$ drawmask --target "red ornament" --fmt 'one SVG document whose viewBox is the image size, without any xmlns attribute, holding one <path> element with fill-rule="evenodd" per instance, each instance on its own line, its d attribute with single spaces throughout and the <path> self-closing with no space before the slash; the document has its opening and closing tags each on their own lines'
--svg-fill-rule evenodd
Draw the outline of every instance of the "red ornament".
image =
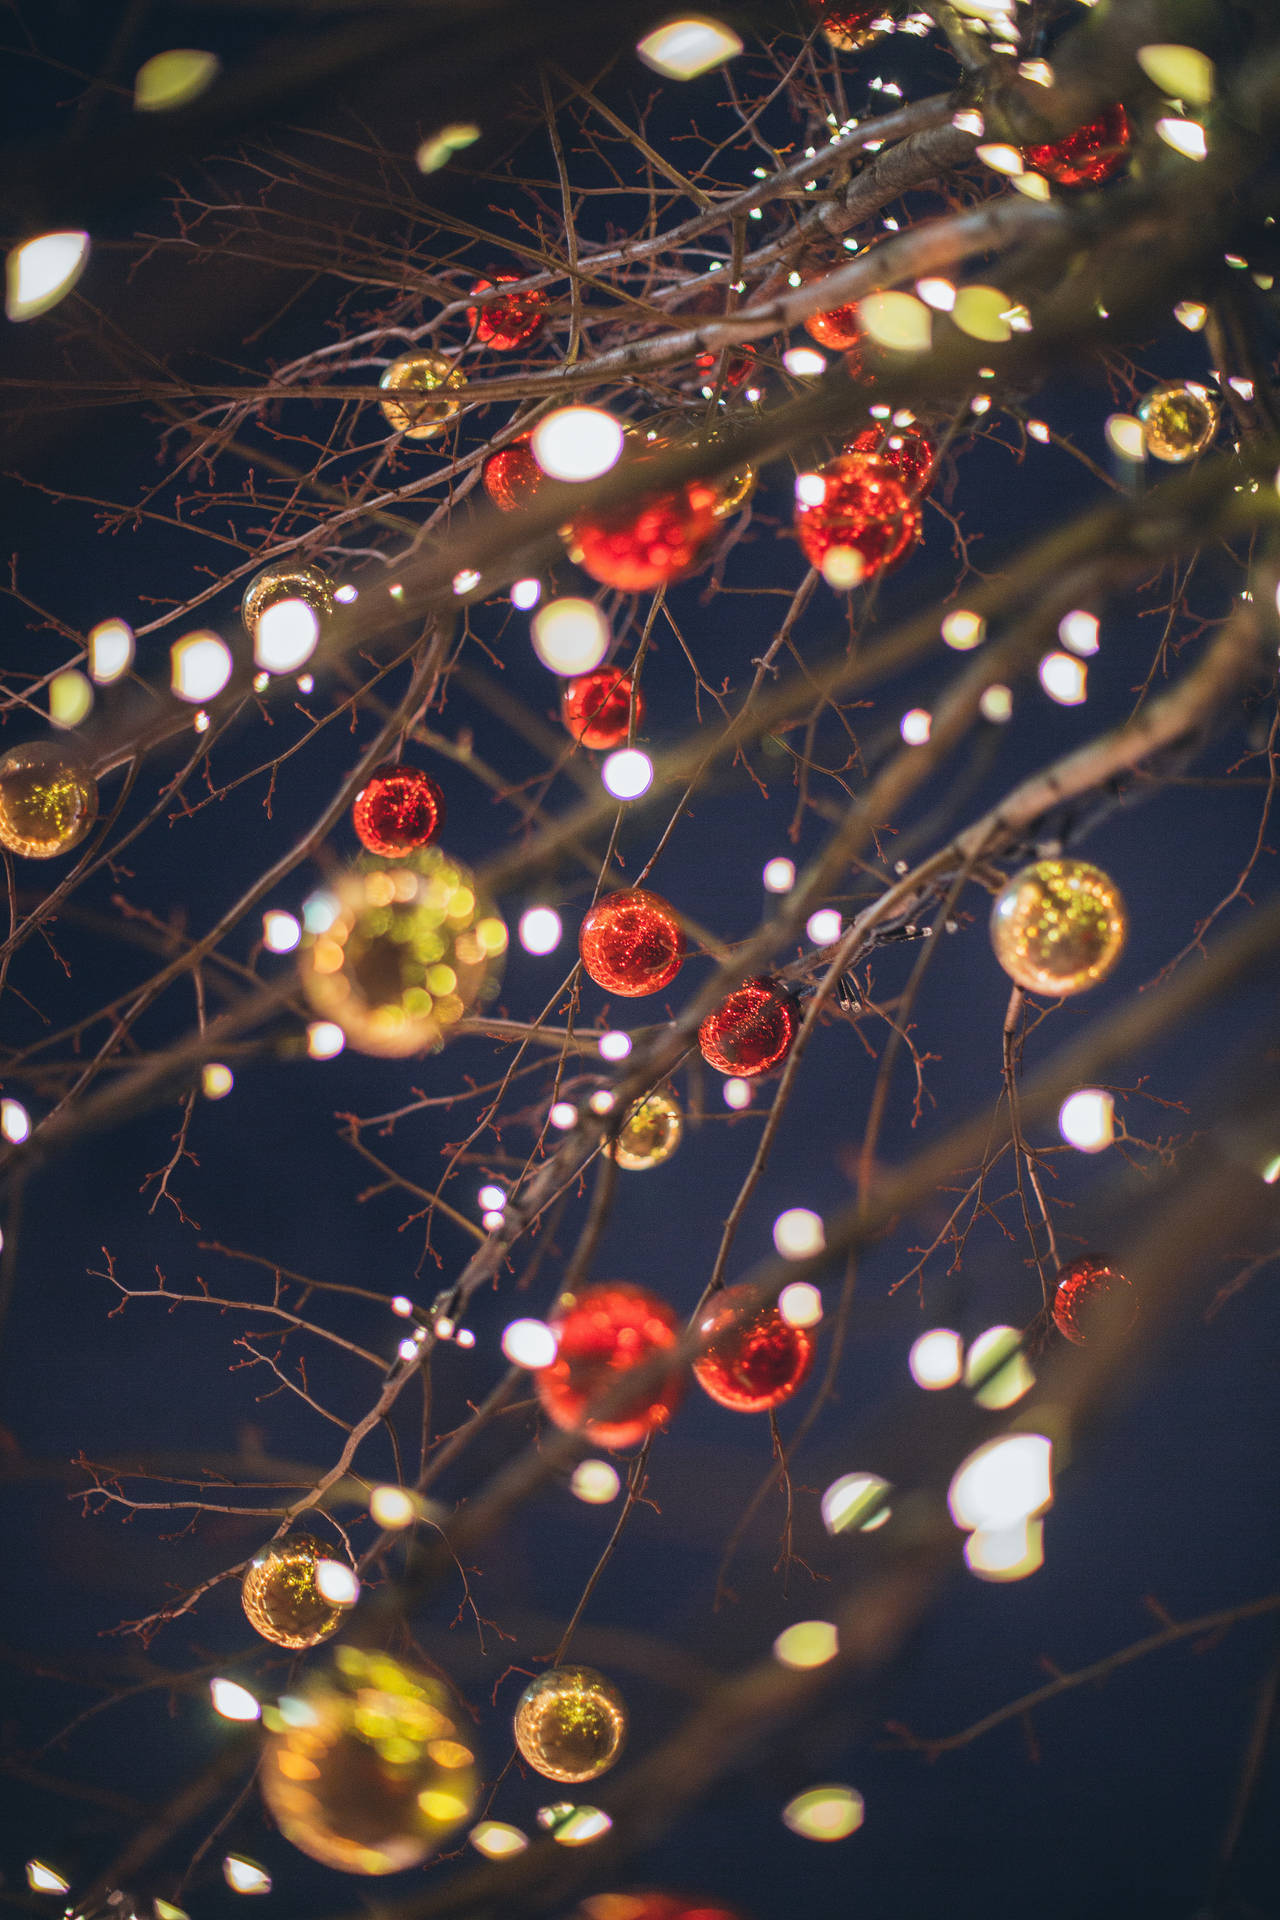
<svg viewBox="0 0 1280 1920">
<path fill-rule="evenodd" d="M 384 858 L 400 858 L 428 844 L 438 834 L 445 817 L 444 793 L 438 783 L 423 771 L 411 766 L 387 763 L 376 769 L 356 796 L 352 811 L 353 826 L 363 846 L 370 852 Z"/>
<path fill-rule="evenodd" d="M 587 1897 L 571 1916 L 571 1920 L 743 1920 L 740 1914 L 712 1900 L 663 1892 L 607 1893 Z"/>
<path fill-rule="evenodd" d="M 874 37 L 871 29 L 872 23 L 886 13 L 888 0 L 874 0 L 869 4 L 848 4 L 843 0 L 810 0 L 810 4 L 820 17 L 818 22 L 830 43 L 842 50 L 853 50 L 865 44 Z"/>
<path fill-rule="evenodd" d="M 627 673 L 617 668 L 605 667 L 567 681 L 562 696 L 562 718 L 567 731 L 581 744 L 593 750 L 609 750 L 625 742 L 628 736 L 633 702 L 637 730 L 642 725 L 645 710 L 643 696 Z"/>
<path fill-rule="evenodd" d="M 735 389 L 741 386 L 755 370 L 754 364 L 756 351 L 749 343 L 742 343 L 733 350 L 727 359 L 722 383 L 724 387 Z M 710 383 L 715 377 L 718 371 L 721 355 L 719 351 L 706 351 L 696 356 L 694 365 L 705 382 Z"/>
<path fill-rule="evenodd" d="M 541 290 L 529 289 L 467 310 L 467 319 L 478 341 L 500 351 L 513 351 L 536 333 L 543 322 L 548 298 Z M 521 277 L 513 274 L 497 274 L 493 281 L 481 278 L 470 288 L 473 295 L 491 291 L 494 287 L 515 282 Z"/>
<path fill-rule="evenodd" d="M 817 343 L 833 351 L 845 351 L 852 358 L 856 353 L 857 365 L 849 365 L 850 377 L 858 377 L 861 370 L 861 350 L 864 338 L 855 303 L 845 303 L 810 314 L 803 322 L 804 328 Z"/>
<path fill-rule="evenodd" d="M 582 962 L 590 978 L 608 991 L 627 997 L 640 997 L 663 989 L 675 978 L 686 954 L 683 930 L 674 909 L 662 897 L 641 889 L 625 889 L 599 900 L 585 915 L 578 938 Z"/>
<path fill-rule="evenodd" d="M 937 457 L 936 448 L 928 435 L 919 428 L 895 428 L 872 426 L 862 431 L 846 444 L 845 451 L 851 453 L 872 453 L 891 465 L 915 495 L 920 495 L 928 491 L 934 475 Z"/>
<path fill-rule="evenodd" d="M 806 1330 L 788 1324 L 775 1304 L 768 1304 L 744 1320 L 735 1311 L 753 1292 L 749 1286 L 735 1286 L 714 1295 L 699 1323 L 700 1332 L 711 1336 L 710 1342 L 693 1364 L 695 1378 L 711 1398 L 729 1409 L 750 1413 L 772 1410 L 791 1397 L 807 1377 L 813 1360 L 813 1341 Z"/>
<path fill-rule="evenodd" d="M 1056 142 L 1022 148 L 1023 157 L 1029 166 L 1057 184 L 1069 187 L 1100 184 L 1112 178 L 1125 164 L 1131 136 L 1125 108 L 1118 102 L 1105 110 L 1096 120 L 1086 123 Z"/>
<path fill-rule="evenodd" d="M 630 1448 L 667 1423 L 684 1387 L 679 1372 L 674 1372 L 643 1390 L 639 1398 L 601 1420 L 581 1419 L 589 1401 L 604 1394 L 624 1372 L 649 1360 L 676 1343 L 678 1318 L 667 1302 L 643 1288 L 620 1281 L 588 1287 L 562 1297 L 549 1320 L 558 1340 L 557 1360 L 533 1373 L 537 1396 L 549 1418 L 563 1430 L 580 1426 L 596 1443 L 609 1448 Z"/>
<path fill-rule="evenodd" d="M 575 520 L 572 526 L 574 557 L 594 580 L 627 591 L 638 591 L 672 581 L 690 570 L 717 524 L 718 490 L 707 482 L 695 479 L 670 492 L 646 496 L 639 502 Z"/>
<path fill-rule="evenodd" d="M 521 435 L 509 445 L 489 456 L 482 469 L 482 481 L 488 495 L 502 511 L 518 511 L 533 499 L 545 477 L 537 464 L 530 446 L 531 434 Z"/>
<path fill-rule="evenodd" d="M 699 1029 L 699 1047 L 705 1059 L 720 1072 L 739 1077 L 754 1077 L 776 1068 L 789 1054 L 799 1024 L 796 1004 L 780 983 L 763 975 L 750 980 L 726 998 L 719 1009 L 704 1020 Z"/>
<path fill-rule="evenodd" d="M 829 556 L 837 549 L 853 553 L 861 565 L 859 579 L 865 581 L 888 569 L 909 552 L 920 534 L 919 504 L 899 472 L 888 462 L 870 453 L 845 453 L 819 471 L 826 488 L 821 502 L 799 502 L 796 511 L 796 532 L 809 562 L 826 573 Z M 840 577 L 837 584 L 854 584 Z"/>
<path fill-rule="evenodd" d="M 1087 1254 L 1059 1270 L 1052 1306 L 1053 1319 L 1060 1333 L 1075 1344 L 1084 1344 L 1105 1325 L 1132 1325 L 1137 1313 L 1137 1302 L 1131 1282 L 1101 1254 Z"/>
</svg>

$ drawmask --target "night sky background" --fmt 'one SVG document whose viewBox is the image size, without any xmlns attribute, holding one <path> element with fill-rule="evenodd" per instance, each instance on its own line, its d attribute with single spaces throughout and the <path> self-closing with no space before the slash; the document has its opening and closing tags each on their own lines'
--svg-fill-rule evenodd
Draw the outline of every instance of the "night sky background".
<svg viewBox="0 0 1280 1920">
<path fill-rule="evenodd" d="M 1016 1720 L 938 1762 L 892 1748 L 885 1723 L 947 1735 L 1040 1683 L 1139 1639 L 1161 1623 L 1252 1600 L 1277 1589 L 1279 1303 L 1270 1267 L 1209 1318 L 1229 1257 L 1179 1324 L 1146 1342 L 1121 1396 L 1060 1477 L 1040 1572 L 1006 1588 L 956 1572 L 932 1615 L 870 1700 L 833 1693 L 817 1723 L 769 1745 L 635 1862 L 624 1884 L 702 1890 L 761 1920 L 804 1914 L 1139 1920 L 1280 1914 L 1276 1756 L 1265 1761 L 1229 1886 L 1215 1888 L 1216 1864 L 1263 1678 L 1277 1660 L 1276 1613 L 1147 1658 L 1036 1713 L 1033 1747 Z M 12 1907 L 59 1913 L 26 1895 L 22 1863 L 33 1854 L 86 1883 L 111 1859 L 132 1823 L 79 1786 L 153 1806 L 233 1736 L 209 1709 L 204 1682 L 115 1699 L 60 1745 L 43 1745 L 104 1691 L 95 1673 L 125 1688 L 145 1674 L 136 1643 L 109 1630 L 257 1548 L 269 1521 L 82 1512 L 72 1461 L 329 1462 L 335 1434 L 240 1359 L 249 1315 L 136 1302 L 115 1316 L 101 1249 L 127 1279 L 262 1298 L 261 1277 L 201 1247 L 215 1239 L 313 1275 L 429 1301 L 470 1245 L 444 1222 L 426 1261 L 402 1197 L 355 1202 L 368 1180 L 335 1122 L 494 1075 L 499 1049 L 469 1040 L 422 1061 L 253 1059 L 223 1102 L 200 1101 L 176 1188 L 191 1225 L 138 1188 L 169 1153 L 177 1103 L 67 1151 L 28 1186 L 3 1354 L 4 1587 L 0 1695 L 10 1769 L 0 1801 L 0 1885 Z M 906 1372 L 909 1344 L 925 1327 L 1025 1323 L 1040 1304 L 1024 1241 L 984 1222 L 954 1276 L 935 1257 L 923 1289 L 890 1290 L 946 1217 L 941 1195 L 865 1259 L 838 1388 L 796 1461 L 798 1566 L 776 1571 L 782 1501 L 769 1497 L 727 1575 L 732 1599 L 712 1607 L 723 1546 L 770 1464 L 768 1423 L 724 1412 L 693 1389 L 652 1456 L 649 1492 L 591 1602 L 573 1653 L 611 1673 L 629 1699 L 635 1754 L 667 1733 L 710 1677 L 756 1660 L 791 1620 L 821 1616 L 865 1546 L 824 1536 L 816 1496 L 841 1472 L 903 1473 L 946 1427 L 953 1395 L 921 1395 Z M 414 1632 L 475 1708 L 490 1778 L 505 1761 L 514 1697 L 554 1644 L 617 1516 L 547 1487 L 484 1552 L 472 1582 L 484 1636 L 444 1590 L 414 1619 Z M 1254 840 L 1264 786 L 1172 785 L 1111 813 L 1079 848 L 1121 884 L 1133 927 L 1123 964 L 1086 1002 L 1066 1002 L 1028 1045 L 1028 1065 L 1151 980 L 1235 880 Z M 116 895 L 199 934 L 308 826 L 372 735 L 332 727 L 286 769 L 267 817 L 261 779 L 149 834 L 79 904 L 114 917 Z M 594 1274 L 646 1283 L 686 1314 L 697 1297 L 768 1105 L 730 1116 L 713 1073 L 681 1072 L 689 1129 L 675 1159 L 647 1175 L 624 1176 Z M 256 350 L 241 343 L 279 304 L 282 282 L 229 265 L 222 281 L 163 262 L 129 281 L 109 241 L 165 219 L 159 176 L 118 196 L 83 294 L 194 373 L 257 352 L 263 369 L 322 336 L 324 290 L 299 300 Z M 111 612 L 136 621 L 194 588 L 193 544 L 150 525 L 104 537 L 90 510 L 11 488 L 4 525 L 25 592 L 81 631 Z M 909 1077 L 900 1067 L 881 1152 L 890 1165 L 1000 1094 L 1000 1031 L 1009 990 L 986 941 L 983 895 L 971 892 L 917 1004 L 930 1099 L 913 1129 Z M 758 924 L 764 860 L 821 844 L 813 816 L 793 843 L 790 763 L 757 753 L 769 796 L 738 774 L 696 798 L 652 878 L 657 890 L 728 942 Z M 766 1253 L 778 1211 L 844 1205 L 876 1068 L 855 1030 L 830 1021 L 806 1054 L 795 1103 L 738 1234 L 729 1280 Z M 1057 708 L 1033 684 L 1016 690 L 1014 717 L 924 794 L 914 818 L 964 824 L 1024 774 L 1124 716 L 1149 667 L 1158 623 L 1122 599 L 1108 609 L 1084 708 Z M 1140 1140 L 1191 1134 L 1277 1059 L 1274 990 L 1243 990 L 1125 1069 L 1119 1112 Z M 743 685 L 801 564 L 787 533 L 790 476 L 776 468 L 713 603 L 694 578 L 672 600 L 706 678 Z M 960 438 L 940 489 L 988 569 L 1102 489 L 1065 453 Z M 19 419 L 4 469 L 53 488 L 128 500 L 155 477 L 156 428 L 142 407 L 69 411 Z M 382 1885 L 326 1874 L 279 1838 L 251 1795 L 179 1897 L 196 1920 L 236 1910 L 218 1867 L 228 1847 L 249 1852 L 275 1876 L 264 1913 L 299 1920 L 412 1892 L 436 1866 Z M 66 914 L 49 949 L 24 952 L 12 982 L 59 1026 L 146 977 L 150 956 Z M 290 1671 L 249 1635 L 232 1583 L 151 1645 L 150 1672 L 206 1665 L 270 1692 Z M 443 1349 L 434 1371 L 437 1430 L 448 1431 L 501 1375 L 500 1334 L 513 1312 L 546 1312 L 560 1271 L 555 1247 L 517 1310 L 509 1288 L 477 1297 L 474 1350 Z M 1054 1205 L 1068 1246 L 1103 1245 L 1145 1177 L 1118 1149 L 1089 1162 L 1063 1148 L 1053 1159 Z M 588 882 L 569 873 L 501 901 L 509 925 L 536 898 L 561 908 L 567 941 L 546 959 L 511 951 L 499 1003 L 517 1019 L 536 1014 L 567 972 Z M 157 8 L 130 38 L 128 66 L 173 43 L 216 47 L 231 65 L 276 44 L 278 16 Z M 477 780 L 416 754 L 447 787 L 447 849 L 477 865 L 505 842 L 511 819 Z M 854 1784 L 866 1798 L 866 1826 L 838 1846 L 796 1838 L 778 1819 L 785 1799 L 824 1779 Z M 474 615 L 512 692 L 554 726 L 556 692 L 502 597 Z M 1099 457 L 1112 395 L 1100 373 L 1063 371 L 1031 410 Z M 644 680 L 649 744 L 674 740 L 693 722 L 690 671 L 670 638 L 657 633 Z M 947 523 L 927 512 L 925 546 L 882 590 L 884 623 L 945 592 L 956 575 Z M 934 698 L 956 667 L 943 651 L 927 668 L 886 687 L 858 730 L 872 769 L 898 744 L 897 716 Z M 72 81 L 14 58 L 13 150 L 58 137 Z M 545 763 L 478 703 L 455 691 L 440 721 L 517 782 Z M 404 1121 L 380 1150 L 428 1186 L 462 1123 L 439 1110 Z M 94 72 L 115 24 L 68 3 L 42 31 L 43 48 Z M 214 753 L 220 779 L 256 766 L 302 725 L 280 702 L 271 739 L 252 709 Z M 489 1432 L 443 1491 L 462 1498 L 536 1429 L 530 1406 Z M 326 1323 L 392 1359 L 403 1324 L 370 1302 L 328 1298 Z M 1203 339 L 1178 331 L 1134 346 L 1144 373 L 1204 378 Z M 375 1382 L 309 1346 L 309 1378 L 320 1398 L 357 1416 Z M 5 669 L 51 664 L 60 646 L 11 601 L 0 634 Z M 1225 728 L 1189 772 L 1217 777 L 1266 737 L 1266 703 Z M 937 54 L 897 39 L 873 63 L 918 95 L 946 80 Z M 843 642 L 841 602 L 821 588 L 797 631 L 804 658 L 824 659 Z M 421 189 L 501 231 L 492 184 L 440 177 Z M 527 1828 L 556 1789 L 514 1769 L 491 1811 Z M 1241 580 L 1222 555 L 1209 555 L 1196 576 L 1196 609 L 1221 618 Z M 52 321 L 15 340 L 10 368 L 27 376 L 62 366 Z M 152 1047 L 186 1030 L 192 1000 L 183 986 L 143 1022 Z M 636 807 L 621 842 L 634 874 L 667 815 Z M 171 1895 L 206 1817 L 135 1891 Z M 917 955 L 911 945 L 876 956 L 875 994 L 899 991 Z M 227 946 L 271 979 L 292 964 L 259 952 L 256 917 Z M 669 121 L 716 110 L 715 75 L 681 89 Z M 412 140 L 402 75 L 377 130 L 389 142 Z M 8 1047 L 39 1030 L 15 991 L 0 1009 Z M 186 745 L 150 762 L 131 809 L 147 805 Z M 300 868 L 271 904 L 297 911 L 320 875 Z M 371 1482 L 392 1472 L 390 1449 L 375 1439 L 357 1463 Z M 609 81 L 615 101 L 649 85 L 626 56 Z M 170 635 L 141 643 L 139 670 L 159 677 Z M 6 713 L 3 745 L 40 729 L 21 711 Z M 681 976 L 672 1011 L 705 976 L 701 956 Z M 238 628 L 231 594 L 211 614 L 229 638 Z M 1273 894 L 1276 862 L 1265 858 L 1251 892 Z M 479 1165 L 450 1194 L 473 1210 Z M 377 99 L 365 75 L 349 98 L 364 111 Z M 71 1782 L 67 1795 L 44 1791 L 33 1772 Z"/>
</svg>

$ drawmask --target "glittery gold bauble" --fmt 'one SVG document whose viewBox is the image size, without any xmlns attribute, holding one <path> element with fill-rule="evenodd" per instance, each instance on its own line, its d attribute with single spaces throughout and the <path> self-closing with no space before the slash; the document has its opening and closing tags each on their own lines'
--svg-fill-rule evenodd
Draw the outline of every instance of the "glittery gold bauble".
<svg viewBox="0 0 1280 1920">
<path fill-rule="evenodd" d="M 756 485 L 756 470 L 751 464 L 745 464 L 728 476 L 722 476 L 711 482 L 717 491 L 717 501 L 714 511 L 717 518 L 727 518 L 744 506 L 753 493 Z"/>
<path fill-rule="evenodd" d="M 488 1000 L 496 990 L 508 941 L 507 928 L 491 904 L 477 893 L 475 877 L 467 867 L 433 845 L 394 861 L 366 858 L 347 870 L 334 886 L 308 901 L 301 958 L 302 987 L 314 1011 L 338 1024 L 353 1048 L 378 1056 L 403 1057 L 440 1048 L 448 1032 L 472 1008 Z"/>
<path fill-rule="evenodd" d="M 252 636 L 262 615 L 268 608 L 285 600 L 301 600 L 313 611 L 321 625 L 334 613 L 335 605 L 331 584 L 323 570 L 312 564 L 293 561 L 283 561 L 264 568 L 251 579 L 244 593 L 241 609 L 243 623 L 247 632 Z"/>
<path fill-rule="evenodd" d="M 479 1787 L 471 1736 L 456 1698 L 440 1680 L 405 1666 L 385 1654 L 342 1645 L 328 1671 L 308 1677 L 297 1695 L 286 1696 L 262 1715 L 268 1731 L 261 1766 L 262 1795 L 281 1832 L 296 1848 L 331 1868 L 368 1875 L 384 1875 L 415 1866 L 431 1854 L 474 1809 Z"/>
<path fill-rule="evenodd" d="M 466 383 L 465 376 L 459 367 L 443 356 L 421 349 L 414 349 L 399 357 L 386 368 L 379 382 L 380 388 L 389 393 L 404 395 L 403 399 L 385 399 L 379 403 L 383 413 L 393 430 L 412 440 L 428 439 L 440 434 L 461 404 L 456 394 Z"/>
<path fill-rule="evenodd" d="M 1030 991 L 1057 996 L 1083 991 L 1103 979 L 1119 958 L 1127 934 L 1127 918 L 1120 891 L 1106 874 L 1087 862 L 1070 858 L 1043 859 L 1012 876 L 996 899 L 991 918 L 991 940 L 1000 965 L 1019 986 Z"/>
<path fill-rule="evenodd" d="M 1137 406 L 1137 414 L 1143 425 L 1147 451 L 1163 462 L 1177 464 L 1186 463 L 1205 451 L 1214 439 L 1219 423 L 1218 405 L 1206 388 L 1194 383 L 1170 383 L 1152 389 Z"/>
<path fill-rule="evenodd" d="M 333 1557 L 321 1542 L 306 1534 L 288 1534 L 267 1545 L 251 1562 L 242 1582 L 242 1603 L 251 1625 L 262 1637 L 280 1646 L 292 1649 L 310 1648 L 329 1636 L 339 1626 L 343 1612 L 324 1598 L 316 1586 L 317 1561 Z"/>
<path fill-rule="evenodd" d="M 609 1150 L 619 1166 L 627 1170 L 642 1170 L 661 1165 L 673 1155 L 682 1136 L 683 1120 L 679 1103 L 669 1092 L 659 1090 L 634 1104 L 629 1110 Z"/>
<path fill-rule="evenodd" d="M 11 852 L 30 858 L 51 858 L 67 853 L 83 840 L 97 818 L 97 785 L 93 774 L 59 743 L 35 741 L 9 750 L 0 757 L 0 844 Z"/>
<path fill-rule="evenodd" d="M 595 1779 L 615 1763 L 626 1734 L 626 1708 L 619 1692 L 603 1675 L 588 1667 L 572 1666 L 552 1669 L 530 1683 L 521 1696 L 514 1717 L 514 1736 L 521 1755 L 540 1775 L 557 1782 L 580 1783 Z"/>
</svg>

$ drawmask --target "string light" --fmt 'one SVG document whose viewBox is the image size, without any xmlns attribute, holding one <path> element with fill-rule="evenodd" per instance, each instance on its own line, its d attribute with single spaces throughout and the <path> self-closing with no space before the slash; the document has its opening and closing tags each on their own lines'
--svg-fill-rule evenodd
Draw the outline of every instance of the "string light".
<svg viewBox="0 0 1280 1920">
<path fill-rule="evenodd" d="M 713 19 L 695 15 L 672 19 L 654 29 L 637 43 L 636 52 L 643 62 L 664 77 L 685 81 L 695 78 L 741 53 L 744 44 L 733 30 Z"/>
<path fill-rule="evenodd" d="M 88 637 L 88 649 L 90 676 L 97 685 L 109 685 L 123 676 L 132 664 L 135 652 L 135 639 L 131 629 L 124 620 L 111 619 L 100 623 L 92 629 Z"/>
<path fill-rule="evenodd" d="M 232 654 L 218 634 L 207 631 L 197 631 L 185 635 L 173 644 L 170 654 L 171 688 L 177 698 L 192 704 L 200 704 L 217 696 L 227 684 L 233 668 Z"/>
<path fill-rule="evenodd" d="M 594 603 L 580 598 L 568 597 L 548 602 L 537 609 L 530 625 L 534 650 L 541 662 L 553 672 L 563 676 L 575 676 L 591 671 L 601 664 L 609 648 L 611 637 L 607 621 Z"/>
<path fill-rule="evenodd" d="M 808 1282 L 794 1281 L 782 1288 L 777 1303 L 780 1316 L 786 1324 L 794 1327 L 807 1328 L 818 1324 L 823 1316 L 823 1306 L 821 1294 L 817 1287 Z"/>
<path fill-rule="evenodd" d="M 773 1642 L 773 1654 L 778 1663 L 793 1670 L 808 1670 L 830 1662 L 838 1653 L 839 1639 L 836 1626 L 827 1621 L 811 1620 L 796 1623 L 779 1634 Z"/>
<path fill-rule="evenodd" d="M 553 953 L 560 943 L 563 929 L 559 913 L 547 906 L 536 906 L 523 912 L 518 924 L 517 935 L 521 947 L 530 954 L 541 956 Z"/>
<path fill-rule="evenodd" d="M 263 915 L 263 944 L 271 953 L 282 954 L 292 952 L 298 947 L 302 934 L 302 927 L 294 914 L 278 909 L 269 909 Z"/>
<path fill-rule="evenodd" d="M 586 407 L 571 407 L 558 410 L 546 416 L 533 431 L 530 447 L 539 468 L 550 477 L 568 482 L 584 482 L 601 477 L 615 465 L 621 454 L 624 442 L 624 429 L 613 416 L 601 409 Z"/>
<path fill-rule="evenodd" d="M 10 250 L 6 258 L 6 315 L 10 321 L 22 321 L 38 317 L 52 308 L 74 287 L 87 265 L 90 247 L 89 235 L 82 231 L 61 231 L 42 235 Z"/>
<path fill-rule="evenodd" d="M 786 894 L 794 888 L 796 877 L 795 863 L 790 858 L 783 856 L 776 856 L 767 861 L 762 872 L 762 883 L 766 891 L 775 894 Z"/>
<path fill-rule="evenodd" d="M 639 749 L 623 748 L 608 755 L 601 768 L 601 780 L 607 791 L 616 799 L 627 801 L 641 797 L 652 783 L 654 770 L 649 756 Z"/>
<path fill-rule="evenodd" d="M 522 1318 L 509 1323 L 503 1332 L 501 1345 L 505 1357 L 514 1365 L 531 1370 L 549 1367 L 556 1359 L 558 1344 L 555 1332 L 545 1322 L 530 1318 Z"/>
<path fill-rule="evenodd" d="M 610 1503 L 619 1495 L 621 1484 L 617 1471 L 610 1463 L 596 1459 L 587 1459 L 578 1464 L 570 1478 L 570 1488 L 576 1498 L 588 1505 L 601 1505 Z"/>
<path fill-rule="evenodd" d="M 817 1213 L 805 1208 L 793 1208 L 784 1211 L 774 1220 L 773 1239 L 776 1250 L 785 1258 L 798 1259 L 809 1257 L 821 1251 L 825 1244 L 823 1221 Z"/>
<path fill-rule="evenodd" d="M 916 1384 L 927 1391 L 937 1391 L 951 1387 L 961 1379 L 963 1370 L 963 1347 L 959 1334 L 948 1328 L 935 1328 L 919 1336 L 911 1347 L 908 1358 L 909 1371 Z"/>
<path fill-rule="evenodd" d="M 213 1709 L 222 1717 L 232 1721 L 252 1722 L 261 1718 L 261 1704 L 252 1693 L 237 1683 L 224 1678 L 215 1678 L 210 1681 L 210 1691 Z"/>
</svg>

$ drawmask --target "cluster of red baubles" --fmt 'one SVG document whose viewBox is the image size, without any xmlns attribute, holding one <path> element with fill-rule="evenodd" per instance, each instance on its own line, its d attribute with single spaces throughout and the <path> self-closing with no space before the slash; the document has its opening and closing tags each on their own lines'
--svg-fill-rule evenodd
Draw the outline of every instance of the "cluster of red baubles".
<svg viewBox="0 0 1280 1920">
<path fill-rule="evenodd" d="M 578 935 L 581 960 L 590 978 L 605 990 L 626 997 L 639 997 L 663 990 L 676 977 L 686 955 L 683 929 L 675 910 L 662 897 L 642 889 L 624 889 L 599 900 L 585 915 Z"/>
<path fill-rule="evenodd" d="M 478 341 L 498 351 L 513 351 L 532 337 L 542 325 L 547 306 L 547 295 L 536 289 L 527 289 L 467 309 L 467 319 Z M 496 274 L 492 280 L 481 278 L 471 286 L 472 295 L 488 293 L 503 285 L 515 283 L 520 277 L 513 274 Z"/>
<path fill-rule="evenodd" d="M 387 762 L 373 772 L 355 798 L 352 811 L 353 827 L 366 850 L 382 858 L 400 858 L 430 843 L 440 831 L 445 815 L 444 793 L 438 783 L 419 768 Z"/>
<path fill-rule="evenodd" d="M 917 492 L 895 465 L 875 452 L 845 452 L 818 471 L 824 488 L 820 499 L 798 501 L 794 523 L 800 544 L 810 562 L 837 586 L 862 583 L 893 567 L 910 552 L 921 536 L 921 519 Z M 836 564 L 847 556 L 845 566 Z"/>
<path fill-rule="evenodd" d="M 624 670 L 614 667 L 604 667 L 567 680 L 562 696 L 562 717 L 566 730 L 581 744 L 593 750 L 607 751 L 625 742 L 628 738 L 633 708 L 637 731 L 643 723 L 645 708 L 643 694 Z"/>
<path fill-rule="evenodd" d="M 872 454 L 892 466 L 913 493 L 921 496 L 929 490 L 935 475 L 937 451 L 929 435 L 917 427 L 896 427 L 886 423 L 865 428 L 845 444 L 844 452 L 851 454 Z"/>
<path fill-rule="evenodd" d="M 640 591 L 668 583 L 688 572 L 697 562 L 718 521 L 719 490 L 709 482 L 695 479 L 619 508 L 581 516 L 572 523 L 572 556 L 597 582 L 626 591 Z"/>
<path fill-rule="evenodd" d="M 1097 1333 L 1131 1325 L 1137 1313 L 1137 1301 L 1131 1282 L 1102 1254 L 1087 1254 L 1062 1268 L 1058 1273 L 1052 1305 L 1052 1316 L 1060 1333 L 1074 1344 L 1084 1344 Z"/>
<path fill-rule="evenodd" d="M 1030 167 L 1058 185 L 1069 187 L 1098 185 L 1112 178 L 1125 164 L 1131 137 L 1128 119 L 1124 107 L 1118 102 L 1108 108 L 1095 120 L 1086 123 L 1055 142 L 1029 146 L 1022 149 L 1023 158 Z"/>
<path fill-rule="evenodd" d="M 725 361 L 721 383 L 725 388 L 735 389 L 742 386 L 755 369 L 755 348 L 748 343 L 741 343 L 734 348 Z M 696 371 L 705 382 L 710 382 L 720 371 L 721 352 L 708 350 L 696 355 L 694 363 Z"/>
</svg>

